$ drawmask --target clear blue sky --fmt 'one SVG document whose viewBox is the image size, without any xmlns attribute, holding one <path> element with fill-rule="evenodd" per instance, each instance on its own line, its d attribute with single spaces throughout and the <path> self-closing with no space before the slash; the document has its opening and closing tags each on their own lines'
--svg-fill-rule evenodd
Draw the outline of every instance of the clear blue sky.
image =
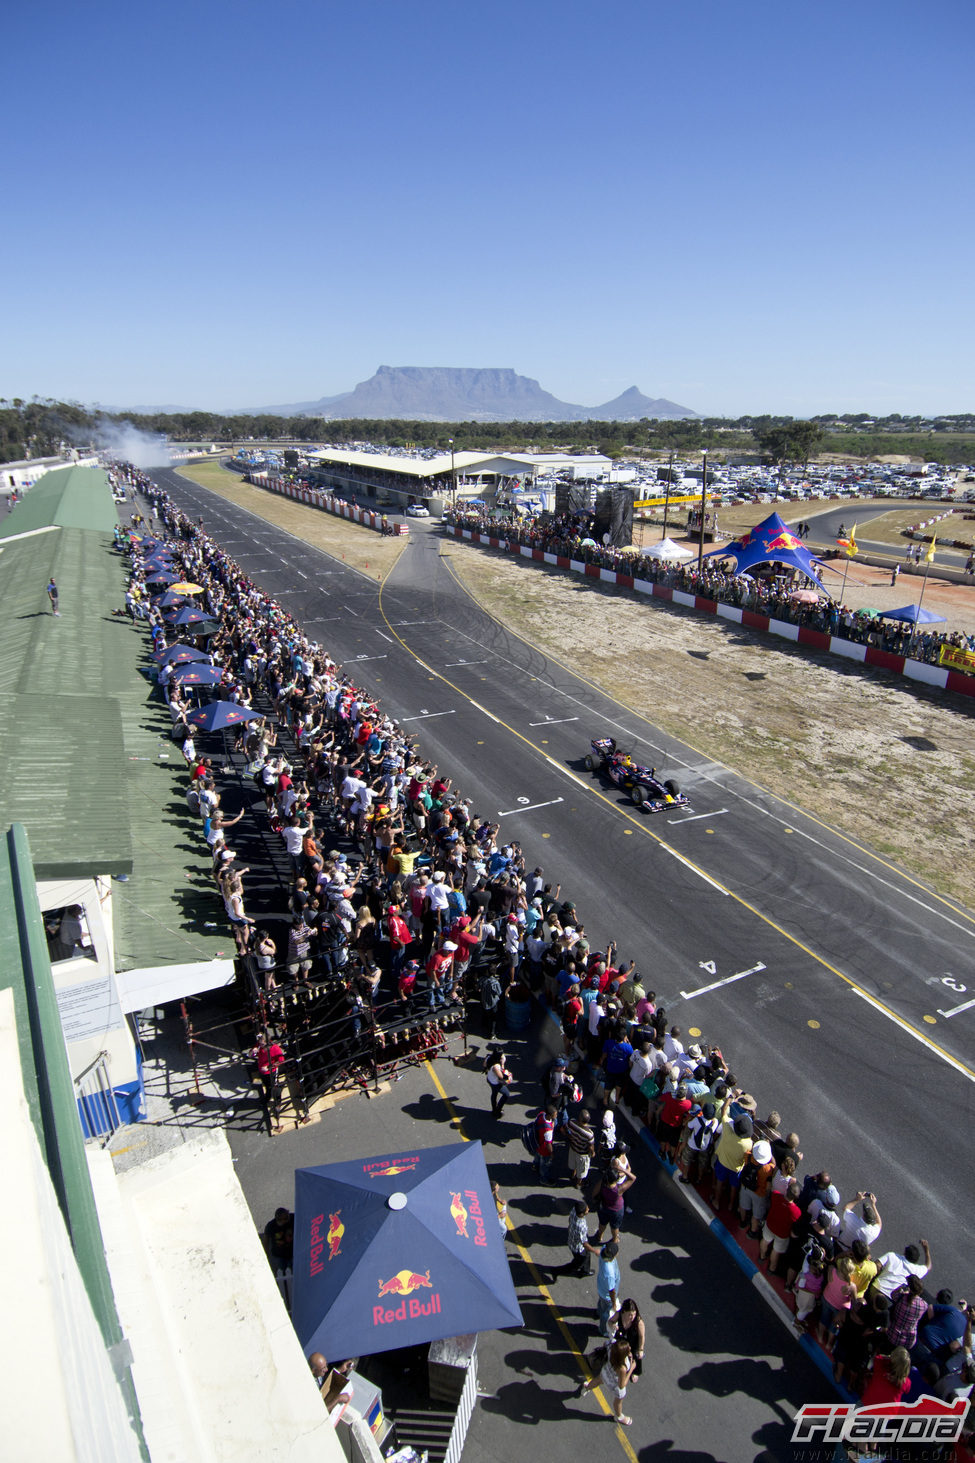
<svg viewBox="0 0 975 1463">
<path fill-rule="evenodd" d="M 565 400 L 596 405 L 633 384 L 708 414 L 844 411 L 959 412 L 975 408 L 972 184 L 975 12 L 970 2 L 771 3 L 539 0 L 472 5 L 429 0 L 182 0 L 156 7 L 55 2 L 6 8 L 4 24 L 5 213 L 0 252 L 5 301 L 0 317 L 0 395 L 225 408 L 296 402 L 349 389 L 383 365 L 510 366 Z"/>
</svg>

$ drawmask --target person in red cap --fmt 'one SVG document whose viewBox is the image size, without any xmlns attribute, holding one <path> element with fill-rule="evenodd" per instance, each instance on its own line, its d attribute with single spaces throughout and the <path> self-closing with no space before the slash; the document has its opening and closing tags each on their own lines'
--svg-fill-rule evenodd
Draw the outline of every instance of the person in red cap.
<svg viewBox="0 0 975 1463">
<path fill-rule="evenodd" d="M 406 922 L 402 917 L 399 906 L 392 903 L 387 914 L 387 933 L 392 954 L 391 972 L 397 979 L 404 963 L 407 949 L 412 942 L 412 935 Z"/>
<path fill-rule="evenodd" d="M 515 978 L 521 962 L 522 950 L 521 934 L 518 919 L 516 913 L 509 913 L 504 929 L 504 946 L 508 977 L 507 985 L 511 983 Z"/>
<path fill-rule="evenodd" d="M 425 967 L 428 980 L 431 1010 L 435 1005 L 446 1005 L 452 994 L 454 979 L 454 958 L 458 946 L 452 941 L 447 940 L 440 948 L 433 951 L 427 961 Z"/>
</svg>

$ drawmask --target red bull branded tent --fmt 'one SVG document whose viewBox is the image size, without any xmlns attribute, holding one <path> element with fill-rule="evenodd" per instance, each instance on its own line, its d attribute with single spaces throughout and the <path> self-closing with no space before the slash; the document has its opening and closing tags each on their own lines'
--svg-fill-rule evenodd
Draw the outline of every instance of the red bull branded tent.
<svg viewBox="0 0 975 1463">
<path fill-rule="evenodd" d="M 737 573 L 749 573 L 759 564 L 767 562 L 781 563 L 800 571 L 818 584 L 817 567 L 821 562 L 806 548 L 801 539 L 790 530 L 778 513 L 772 513 L 759 525 L 742 535 L 740 539 L 708 552 L 705 557 L 735 557 Z"/>
<path fill-rule="evenodd" d="M 305 1354 L 320 1350 L 331 1360 L 362 1356 L 490 1329 L 523 1324 L 480 1142 L 471 1142 L 296 1170 L 292 1319 Z"/>
</svg>

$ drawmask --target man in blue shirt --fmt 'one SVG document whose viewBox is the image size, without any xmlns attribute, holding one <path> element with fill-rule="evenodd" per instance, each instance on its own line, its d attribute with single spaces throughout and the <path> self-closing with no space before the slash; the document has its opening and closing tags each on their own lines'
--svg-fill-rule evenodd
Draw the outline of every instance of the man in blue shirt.
<svg viewBox="0 0 975 1463">
<path fill-rule="evenodd" d="M 953 1302 L 953 1296 L 951 1290 L 943 1289 L 938 1292 L 935 1302 L 929 1306 L 918 1332 L 917 1344 L 912 1353 L 912 1357 L 916 1364 L 922 1367 L 932 1360 L 938 1364 L 942 1372 L 960 1369 L 962 1359 L 963 1339 L 967 1321 L 966 1312 Z"/>
<path fill-rule="evenodd" d="M 600 1257 L 597 1272 L 598 1318 L 600 1335 L 609 1338 L 609 1322 L 619 1309 L 618 1291 L 620 1282 L 620 1270 L 618 1262 L 618 1243 L 609 1240 L 598 1251 Z M 593 1252 L 597 1252 L 596 1247 L 591 1247 Z"/>
</svg>

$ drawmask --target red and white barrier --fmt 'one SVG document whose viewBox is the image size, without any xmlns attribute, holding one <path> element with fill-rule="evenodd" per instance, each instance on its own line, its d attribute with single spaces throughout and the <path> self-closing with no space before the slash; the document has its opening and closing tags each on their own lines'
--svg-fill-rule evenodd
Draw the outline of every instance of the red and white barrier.
<svg viewBox="0 0 975 1463">
<path fill-rule="evenodd" d="M 261 473 L 246 473 L 243 480 L 268 491 L 286 496 L 307 505 L 357 523 L 378 532 L 382 531 L 383 515 L 363 509 L 336 498 L 324 490 L 301 486 Z M 409 525 L 398 523 L 395 527 L 397 535 L 409 534 Z"/>
<path fill-rule="evenodd" d="M 917 661 L 854 641 L 775 619 L 762 614 L 640 579 L 628 574 L 603 568 L 473 531 L 445 525 L 446 530 L 454 536 L 626 588 L 639 593 L 715 615 L 747 627 L 784 638 L 818 651 L 832 654 L 867 665 L 895 672 L 913 680 L 970 697 L 975 696 L 975 678 L 944 667 Z"/>
</svg>

